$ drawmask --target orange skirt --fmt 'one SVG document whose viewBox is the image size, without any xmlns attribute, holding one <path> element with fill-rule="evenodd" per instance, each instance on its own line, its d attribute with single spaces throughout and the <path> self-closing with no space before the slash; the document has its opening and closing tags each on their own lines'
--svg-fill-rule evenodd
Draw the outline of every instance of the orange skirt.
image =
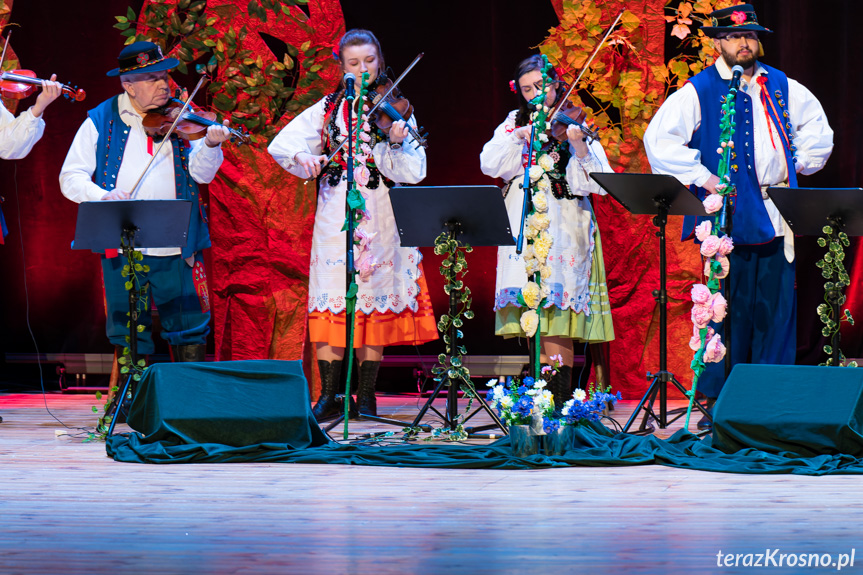
<svg viewBox="0 0 863 575">
<path fill-rule="evenodd" d="M 370 346 L 417 345 L 438 339 L 437 324 L 432 307 L 424 272 L 421 263 L 418 268 L 420 273 L 417 282 L 419 289 L 417 300 L 418 310 L 415 312 L 407 308 L 400 313 L 374 311 L 370 314 L 355 313 L 354 348 Z M 336 314 L 327 310 L 309 312 L 309 329 L 310 341 L 314 343 L 323 343 L 336 348 L 346 348 L 346 312 Z"/>
</svg>

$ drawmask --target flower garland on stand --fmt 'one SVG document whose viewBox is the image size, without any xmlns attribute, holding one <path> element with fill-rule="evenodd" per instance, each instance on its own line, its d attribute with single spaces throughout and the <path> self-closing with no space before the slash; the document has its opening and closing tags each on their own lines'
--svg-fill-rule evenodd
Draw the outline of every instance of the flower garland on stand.
<svg viewBox="0 0 863 575">
<path fill-rule="evenodd" d="M 707 214 L 716 214 L 713 222 L 705 220 L 695 228 L 696 239 L 701 242 L 700 251 L 705 260 L 703 274 L 707 279 L 706 284 L 694 284 L 691 291 L 693 305 L 691 316 L 693 323 L 693 335 L 689 344 L 694 353 L 691 367 L 694 373 L 692 389 L 688 392 L 689 402 L 684 429 L 688 429 L 690 417 L 699 379 L 706 368 L 706 363 L 717 363 L 724 359 L 726 350 L 720 336 L 708 323 L 720 324 L 727 314 L 727 301 L 720 292 L 721 287 L 720 280 L 728 276 L 730 269 L 729 255 L 733 249 L 732 239 L 724 234 L 728 205 L 736 190 L 729 177 L 734 145 L 733 137 L 735 130 L 735 105 L 736 87 L 732 87 L 722 105 L 722 117 L 720 123 L 720 143 L 717 152 L 721 156 L 717 170 L 720 183 L 716 185 L 716 193 L 707 195 L 703 202 Z"/>
<path fill-rule="evenodd" d="M 149 308 L 149 284 L 142 281 L 138 273 L 147 274 L 151 268 L 143 263 L 143 254 L 132 246 L 124 235 L 121 240 L 123 254 L 127 261 L 121 272 L 122 277 L 127 278 L 124 286 L 127 291 L 134 292 L 136 316 L 140 316 Z M 138 358 L 137 362 L 133 362 L 130 348 L 131 342 L 130 335 L 125 336 L 126 345 L 123 350 L 123 355 L 117 358 L 121 376 L 126 377 L 131 376 L 134 383 L 139 382 L 147 368 L 146 359 L 142 357 Z M 88 440 L 105 440 L 112 421 L 121 408 L 124 401 L 131 398 L 133 394 L 131 385 L 124 398 L 114 396 L 113 400 L 116 404 L 116 408 L 110 416 L 107 412 L 110 404 L 107 398 L 102 408 L 103 416 L 99 418 L 96 427 L 96 432 L 88 434 Z M 137 333 L 142 333 L 147 329 L 145 325 L 137 324 Z M 120 389 L 118 385 L 113 385 L 109 391 L 114 394 L 119 393 Z M 127 328 L 131 327 L 131 312 L 125 312 L 128 319 Z M 101 400 L 103 396 L 102 392 L 96 391 L 96 399 Z M 97 414 L 99 409 L 93 405 L 92 411 Z"/>
<path fill-rule="evenodd" d="M 349 207 L 354 211 L 354 244 L 355 272 L 361 281 L 367 281 L 378 265 L 371 252 L 371 244 L 375 234 L 367 234 L 363 224 L 367 224 L 372 218 L 366 210 L 366 196 L 360 191 L 359 186 L 365 187 L 369 183 L 370 173 L 367 163 L 372 156 L 372 151 L 370 146 L 371 136 L 371 128 L 367 114 L 369 108 L 366 102 L 369 75 L 366 71 L 362 76 L 361 90 L 357 99 L 359 104 L 356 118 L 353 125 L 347 128 L 356 131 L 354 142 L 354 180 L 357 185 L 347 191 L 347 199 Z M 351 293 L 347 297 L 353 297 L 352 304 L 355 305 L 358 287 L 355 278 L 351 285 Z M 347 215 L 342 231 L 346 231 L 348 227 L 348 220 Z"/>
<path fill-rule="evenodd" d="M 462 245 L 448 232 L 443 232 L 436 239 L 434 245 L 434 254 L 445 256 L 441 263 L 440 272 L 444 279 L 444 293 L 459 304 L 458 308 L 442 315 L 438 322 L 437 327 L 445 344 L 445 353 L 441 353 L 438 357 L 439 364 L 432 369 L 434 380 L 439 383 L 446 378 L 449 386 L 459 382 L 461 391 L 469 398 L 465 413 L 469 413 L 477 393 L 470 378 L 470 371 L 463 363 L 463 356 L 467 354 L 466 347 L 457 341 L 463 338 L 462 328 L 464 320 L 473 318 L 471 290 L 464 283 L 463 278 L 468 269 L 465 254 L 474 251 L 469 244 Z M 458 422 L 454 428 L 433 428 L 431 436 L 425 440 L 440 439 L 459 441 L 466 439 L 468 435 L 464 428 L 464 415 L 458 415 Z M 420 428 L 405 428 L 406 439 L 419 434 Z"/>
<path fill-rule="evenodd" d="M 346 116 L 345 122 L 349 138 L 356 131 L 356 137 L 353 141 L 354 149 L 353 183 L 346 191 L 347 207 L 345 221 L 341 230 L 346 232 L 351 226 L 349 222 L 353 221 L 353 251 L 354 269 L 348 271 L 351 275 L 346 295 L 346 317 L 352 324 L 347 326 L 346 358 L 347 368 L 345 398 L 350 397 L 350 385 L 353 367 L 354 321 L 358 288 L 357 277 L 366 282 L 375 266 L 370 250 L 371 237 L 365 233 L 361 227 L 362 223 L 370 220 L 370 216 L 366 210 L 365 198 L 358 186 L 368 182 L 368 169 L 366 165 L 368 142 L 370 129 L 367 116 L 368 107 L 365 103 L 369 74 L 363 72 L 360 93 L 354 102 L 348 101 L 347 106 L 357 105 L 356 118 L 349 123 Z M 349 401 L 344 401 L 344 420 L 343 439 L 348 440 Z"/>
<path fill-rule="evenodd" d="M 555 162 L 549 154 L 542 151 L 543 144 L 548 141 L 547 128 L 550 110 L 546 103 L 546 98 L 550 88 L 549 73 L 552 67 L 547 58 L 542 55 L 543 65 L 541 69 L 542 86 L 536 97 L 528 103 L 536 109 L 531 116 L 532 129 L 537 136 L 531 143 L 527 164 L 529 184 L 524 193 L 528 196 L 525 238 L 527 244 L 522 253 L 528 280 L 517 295 L 517 302 L 528 309 L 520 316 L 520 326 L 527 336 L 534 339 L 534 363 L 532 370 L 534 382 L 540 379 L 540 357 L 541 353 L 540 318 L 538 311 L 546 303 L 550 290 L 549 286 L 543 284 L 543 279 L 548 279 L 552 272 L 547 260 L 553 239 L 549 232 L 550 220 L 548 213 L 549 199 L 548 195 L 551 190 L 551 181 L 547 173 L 554 170 Z M 537 158 L 536 164 L 532 165 L 533 156 Z"/>
<path fill-rule="evenodd" d="M 840 366 L 845 365 L 846 358 L 838 347 L 840 326 L 843 321 L 854 326 L 854 320 L 849 309 L 840 312 L 840 307 L 846 303 L 844 289 L 850 285 L 850 278 L 844 266 L 845 253 L 844 248 L 850 246 L 850 241 L 846 233 L 828 225 L 823 227 L 822 231 L 827 237 L 818 238 L 817 242 L 820 247 L 827 248 L 827 252 L 815 265 L 822 270 L 822 275 L 827 281 L 824 285 L 825 293 L 824 297 L 825 303 L 818 304 L 817 311 L 820 321 L 825 325 L 822 329 L 822 336 L 830 339 L 830 343 L 824 346 L 823 350 L 828 356 L 827 361 L 819 364 L 823 366 Z M 848 367 L 857 367 L 857 361 L 847 362 Z"/>
</svg>

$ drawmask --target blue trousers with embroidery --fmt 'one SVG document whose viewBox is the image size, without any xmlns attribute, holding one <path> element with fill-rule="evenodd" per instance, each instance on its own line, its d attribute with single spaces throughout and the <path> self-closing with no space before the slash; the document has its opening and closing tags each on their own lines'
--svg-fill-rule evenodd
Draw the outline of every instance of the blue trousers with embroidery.
<svg viewBox="0 0 863 575">
<path fill-rule="evenodd" d="M 157 306 L 162 329 L 161 336 L 171 345 L 204 345 L 209 332 L 210 313 L 208 300 L 200 298 L 196 291 L 194 280 L 194 270 L 179 256 L 158 257 L 145 255 L 141 263 L 151 267 L 148 273 L 138 272 L 142 284 L 149 284 L 149 298 Z M 107 306 L 106 331 L 109 339 L 113 345 L 127 346 L 126 338 L 129 334 L 128 321 L 129 302 L 128 293 L 124 286 L 126 279 L 120 275 L 127 259 L 122 255 L 114 258 L 102 258 L 102 264 Z M 146 311 L 140 315 L 138 323 L 147 327 L 142 333 L 138 333 L 138 354 L 154 353 L 151 306 Z M 200 263 L 199 271 L 204 269 L 201 253 L 195 253 L 196 266 Z"/>
<path fill-rule="evenodd" d="M 771 364 L 794 364 L 796 354 L 796 315 L 795 262 L 789 263 L 784 256 L 784 238 L 777 238 L 766 244 L 760 245 L 736 245 L 730 255 L 730 276 L 723 282 L 723 292 L 728 302 L 728 311 L 731 318 L 731 341 L 730 350 L 732 367 L 738 363 Z M 717 398 L 725 382 L 725 360 L 718 363 L 708 363 L 705 371 L 698 381 L 697 390 L 711 398 Z M 711 324 L 722 335 L 724 344 L 724 325 Z"/>
</svg>

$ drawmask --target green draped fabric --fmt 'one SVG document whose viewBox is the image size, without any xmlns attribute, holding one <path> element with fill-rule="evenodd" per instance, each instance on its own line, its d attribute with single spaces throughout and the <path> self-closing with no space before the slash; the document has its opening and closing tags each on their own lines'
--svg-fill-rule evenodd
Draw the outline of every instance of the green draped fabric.
<svg viewBox="0 0 863 575">
<path fill-rule="evenodd" d="M 254 360 L 228 362 L 156 364 L 147 369 L 139 384 L 127 421 L 130 427 L 141 432 L 141 443 L 149 445 L 170 445 L 219 444 L 226 447 L 240 448 L 244 446 L 274 443 L 293 449 L 323 445 L 329 441 L 311 414 L 308 388 L 300 361 Z"/>
<path fill-rule="evenodd" d="M 715 423 L 712 445 L 726 452 L 734 452 L 747 448 L 754 448 L 772 453 L 792 452 L 807 457 L 825 454 L 845 454 L 863 458 L 863 369 L 815 366 L 789 366 L 754 364 L 739 364 L 734 367 L 714 407 Z"/>
<path fill-rule="evenodd" d="M 812 475 L 863 473 L 863 460 L 846 454 L 803 456 L 787 451 L 769 452 L 746 447 L 731 453 L 713 447 L 710 439 L 702 439 L 681 430 L 666 441 L 652 436 L 613 434 L 599 423 L 576 428 L 571 445 L 562 456 L 514 457 L 507 437 L 489 445 L 398 443 L 386 446 L 344 445 L 328 440 L 311 415 L 306 384 L 299 362 L 267 361 L 153 365 L 143 378 L 129 417 L 129 425 L 142 433 L 116 434 L 106 441 L 108 455 L 121 462 L 166 464 L 179 463 L 278 462 L 444 468 L 496 469 L 534 469 L 547 467 L 657 465 L 730 473 L 790 473 Z"/>
</svg>

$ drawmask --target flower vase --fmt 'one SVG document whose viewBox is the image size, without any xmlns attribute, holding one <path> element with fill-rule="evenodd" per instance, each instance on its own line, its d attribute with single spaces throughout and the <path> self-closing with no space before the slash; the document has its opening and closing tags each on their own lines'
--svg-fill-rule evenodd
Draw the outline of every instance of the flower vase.
<svg viewBox="0 0 863 575">
<path fill-rule="evenodd" d="M 545 435 L 544 426 L 544 420 L 542 414 L 532 414 L 530 427 L 533 434 L 539 436 Z"/>
<path fill-rule="evenodd" d="M 514 456 L 519 457 L 525 457 L 538 454 L 540 447 L 540 436 L 535 434 L 531 425 L 511 425 L 509 428 L 509 434 L 512 451 Z"/>
<path fill-rule="evenodd" d="M 566 425 L 560 427 L 551 433 L 547 434 L 543 436 L 543 450 L 546 456 L 556 456 L 563 455 L 573 443 L 573 427 Z"/>
</svg>

